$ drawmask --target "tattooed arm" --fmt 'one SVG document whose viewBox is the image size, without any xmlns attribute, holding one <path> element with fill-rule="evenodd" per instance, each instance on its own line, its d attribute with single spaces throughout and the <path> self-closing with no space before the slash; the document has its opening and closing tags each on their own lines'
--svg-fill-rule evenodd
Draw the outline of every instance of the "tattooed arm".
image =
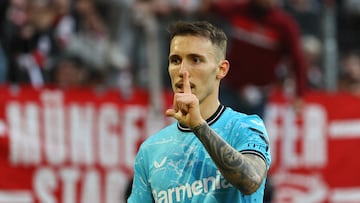
<svg viewBox="0 0 360 203">
<path fill-rule="evenodd" d="M 251 194 L 255 192 L 260 186 L 266 175 L 266 165 L 264 160 L 258 156 L 253 154 L 243 154 L 235 149 L 226 142 L 215 132 L 209 127 L 207 123 L 203 123 L 193 128 L 194 133 L 202 143 L 217 166 L 223 176 L 227 180 L 233 185 L 239 189 L 242 193 L 247 194 Z"/>
</svg>

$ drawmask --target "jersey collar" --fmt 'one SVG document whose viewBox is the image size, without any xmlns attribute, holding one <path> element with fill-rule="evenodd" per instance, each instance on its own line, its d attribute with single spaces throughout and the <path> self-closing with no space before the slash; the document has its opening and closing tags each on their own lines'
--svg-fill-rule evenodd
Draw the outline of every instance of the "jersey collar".
<svg viewBox="0 0 360 203">
<path fill-rule="evenodd" d="M 218 120 L 221 115 L 225 110 L 225 105 L 224 107 L 221 103 L 215 113 L 206 120 L 206 121 L 209 126 L 211 125 Z M 179 130 L 185 132 L 191 132 L 191 129 L 183 125 L 181 125 L 178 121 L 177 125 Z"/>
</svg>

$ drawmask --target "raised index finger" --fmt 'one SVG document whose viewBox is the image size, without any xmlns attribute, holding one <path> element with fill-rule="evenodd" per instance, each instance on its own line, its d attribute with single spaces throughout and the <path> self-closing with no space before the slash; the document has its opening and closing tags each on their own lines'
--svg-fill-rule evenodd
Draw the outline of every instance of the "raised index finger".
<svg viewBox="0 0 360 203">
<path fill-rule="evenodd" d="M 191 95 L 191 87 L 189 79 L 189 74 L 186 70 L 183 75 L 183 87 L 184 93 L 190 93 Z"/>
</svg>

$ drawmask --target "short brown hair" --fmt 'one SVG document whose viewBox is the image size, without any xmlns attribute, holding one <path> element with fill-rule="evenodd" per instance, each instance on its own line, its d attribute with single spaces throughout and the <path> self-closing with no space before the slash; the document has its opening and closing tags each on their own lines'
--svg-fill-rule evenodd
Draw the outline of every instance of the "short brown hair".
<svg viewBox="0 0 360 203">
<path fill-rule="evenodd" d="M 177 22 L 170 24 L 168 28 L 168 32 L 170 33 L 170 40 L 171 40 L 176 36 L 183 36 L 188 35 L 201 36 L 206 38 L 210 40 L 212 44 L 216 45 L 220 50 L 223 58 L 224 56 L 224 59 L 226 55 L 227 43 L 227 39 L 226 35 L 223 30 L 220 29 L 216 27 L 212 24 L 206 21 L 199 21 L 191 22 L 181 21 L 177 21 Z"/>
</svg>

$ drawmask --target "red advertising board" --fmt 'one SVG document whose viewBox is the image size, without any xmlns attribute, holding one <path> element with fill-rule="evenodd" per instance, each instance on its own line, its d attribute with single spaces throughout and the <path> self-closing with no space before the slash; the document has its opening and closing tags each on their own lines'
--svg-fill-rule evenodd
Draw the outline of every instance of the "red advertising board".
<svg viewBox="0 0 360 203">
<path fill-rule="evenodd" d="M 360 203 L 360 164 L 358 156 L 360 152 L 360 97 L 347 94 L 337 93 L 331 93 L 315 92 L 306 95 L 301 111 L 296 114 L 291 105 L 283 100 L 280 95 L 274 95 L 271 102 L 268 104 L 266 114 L 266 123 L 271 142 L 273 160 L 270 173 L 275 185 L 276 190 L 274 202 L 279 203 L 301 202 L 312 203 Z"/>
<path fill-rule="evenodd" d="M 124 202 L 124 194 L 128 180 L 131 176 L 133 163 L 139 144 L 147 137 L 172 120 L 150 109 L 149 93 L 138 89 L 126 97 L 116 90 L 97 91 L 86 89 L 75 89 L 64 91 L 49 89 L 13 88 L 15 87 L 0 87 L 0 203 L 22 203 L 43 202 L 86 203 L 90 202 L 101 203 Z M 306 95 L 301 111 L 295 113 L 290 104 L 285 101 L 281 95 L 274 95 L 267 107 L 265 120 L 270 138 L 273 159 L 270 175 L 275 185 L 275 203 L 339 203 L 360 202 L 360 164 L 358 157 L 360 153 L 360 97 L 337 93 L 333 94 L 318 92 Z M 172 94 L 164 93 L 164 106 L 170 106 L 172 102 Z"/>
<path fill-rule="evenodd" d="M 51 203 L 55 202 L 74 203 L 106 203 L 125 202 L 124 193 L 132 171 L 133 162 L 139 145 L 147 136 L 162 127 L 167 121 L 165 117 L 156 115 L 149 106 L 149 97 L 146 91 L 137 90 L 127 97 L 123 97 L 117 90 L 98 91 L 86 89 L 75 89 L 64 92 L 54 89 L 44 89 L 38 90 L 24 87 L 20 88 L 1 87 L 0 93 L 0 203 L 42 202 Z M 164 96 L 164 101 L 171 101 L 168 99 Z"/>
</svg>

